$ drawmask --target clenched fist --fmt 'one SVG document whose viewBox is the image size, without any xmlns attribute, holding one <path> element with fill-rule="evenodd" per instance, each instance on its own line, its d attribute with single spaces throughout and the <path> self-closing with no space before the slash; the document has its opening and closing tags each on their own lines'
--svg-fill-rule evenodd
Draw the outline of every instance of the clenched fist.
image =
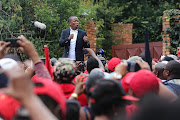
<svg viewBox="0 0 180 120">
<path fill-rule="evenodd" d="M 73 39 L 74 35 L 75 34 L 71 34 L 68 38 L 70 42 L 71 39 Z"/>
</svg>

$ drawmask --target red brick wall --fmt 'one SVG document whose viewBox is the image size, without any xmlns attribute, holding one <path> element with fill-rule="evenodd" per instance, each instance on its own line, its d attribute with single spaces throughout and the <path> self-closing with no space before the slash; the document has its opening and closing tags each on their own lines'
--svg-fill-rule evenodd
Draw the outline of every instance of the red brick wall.
<svg viewBox="0 0 180 120">
<path fill-rule="evenodd" d="M 171 38 L 170 39 L 169 34 L 166 33 L 165 30 L 167 27 L 170 27 L 170 21 L 167 17 L 167 15 L 165 12 L 162 18 L 163 20 L 163 21 L 162 31 L 164 31 L 162 36 L 163 40 L 163 48 L 162 52 L 164 52 L 161 54 L 165 55 L 163 54 L 170 54 L 170 44 L 171 46 L 170 42 Z"/>
<path fill-rule="evenodd" d="M 170 19 L 168 19 L 167 12 L 165 12 L 162 19 L 163 19 L 163 23 L 161 24 L 163 24 L 162 31 L 164 31 L 163 34 L 162 38 L 163 36 L 163 55 L 166 54 L 170 54 L 171 40 L 172 39 L 168 36 L 170 35 L 166 33 L 165 30 L 167 27 L 170 27 Z M 176 19 L 176 21 L 175 19 L 176 24 L 180 24 L 180 21 Z M 180 17 L 180 15 L 175 15 L 174 18 L 176 18 Z M 178 11 L 179 13 L 180 11 L 180 10 Z"/>
<path fill-rule="evenodd" d="M 128 24 L 114 23 L 112 27 L 113 28 L 112 31 L 112 36 L 113 40 L 112 40 L 114 44 L 115 45 L 127 45 L 132 44 L 132 36 L 133 24 L 131 23 Z"/>
<path fill-rule="evenodd" d="M 111 37 L 113 37 L 112 41 L 117 44 L 118 42 L 118 45 L 123 45 L 123 44 L 125 45 L 132 44 L 132 34 L 133 24 L 127 24 L 115 23 L 112 28 L 113 28 L 112 32 L 113 36 Z M 94 22 L 93 21 L 89 21 L 85 26 L 85 27 L 89 41 L 90 41 L 91 49 L 93 49 L 96 53 L 96 39 L 97 41 L 96 37 L 97 39 L 96 32 L 96 26 Z"/>
<path fill-rule="evenodd" d="M 94 22 L 93 21 L 89 21 L 87 25 L 85 25 L 85 27 L 87 34 L 91 47 L 91 49 L 94 49 L 92 50 L 96 52 L 96 26 Z"/>
</svg>

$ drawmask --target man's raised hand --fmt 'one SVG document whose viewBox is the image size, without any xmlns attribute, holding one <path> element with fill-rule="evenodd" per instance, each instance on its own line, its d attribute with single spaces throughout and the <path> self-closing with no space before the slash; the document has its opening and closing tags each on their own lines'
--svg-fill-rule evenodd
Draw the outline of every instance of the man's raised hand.
<svg viewBox="0 0 180 120">
<path fill-rule="evenodd" d="M 88 42 L 88 37 L 86 36 L 83 37 L 84 42 Z"/>
<path fill-rule="evenodd" d="M 74 34 L 70 34 L 69 38 L 68 36 L 69 41 L 74 38 Z"/>
</svg>

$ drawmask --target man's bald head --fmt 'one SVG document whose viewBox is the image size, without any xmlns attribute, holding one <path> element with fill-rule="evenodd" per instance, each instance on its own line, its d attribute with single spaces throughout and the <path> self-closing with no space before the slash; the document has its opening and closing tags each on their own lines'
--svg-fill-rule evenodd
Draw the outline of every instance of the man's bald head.
<svg viewBox="0 0 180 120">
<path fill-rule="evenodd" d="M 78 18 L 75 16 L 70 16 L 68 19 L 68 23 L 70 23 L 73 19 L 74 18 Z"/>
<path fill-rule="evenodd" d="M 168 62 L 167 63 L 163 62 L 160 62 L 155 65 L 155 69 L 164 69 L 166 65 Z"/>
<path fill-rule="evenodd" d="M 170 74 L 167 74 L 168 78 L 169 79 L 177 77 L 180 77 L 180 60 L 171 60 L 173 61 L 169 61 L 165 67 L 165 70 L 170 72 L 167 72 Z"/>
<path fill-rule="evenodd" d="M 155 73 L 158 78 L 163 79 L 164 79 L 163 74 L 164 69 L 167 63 L 163 62 L 160 62 L 156 64 L 155 67 L 154 73 Z"/>
</svg>

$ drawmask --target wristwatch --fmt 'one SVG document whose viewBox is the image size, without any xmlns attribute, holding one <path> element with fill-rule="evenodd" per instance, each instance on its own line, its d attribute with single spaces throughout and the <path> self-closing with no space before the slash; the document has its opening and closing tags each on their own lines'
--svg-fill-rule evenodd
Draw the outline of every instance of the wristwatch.
<svg viewBox="0 0 180 120">
<path fill-rule="evenodd" d="M 114 76 L 115 79 L 121 79 L 122 77 L 123 76 L 119 73 L 115 73 Z"/>
</svg>

